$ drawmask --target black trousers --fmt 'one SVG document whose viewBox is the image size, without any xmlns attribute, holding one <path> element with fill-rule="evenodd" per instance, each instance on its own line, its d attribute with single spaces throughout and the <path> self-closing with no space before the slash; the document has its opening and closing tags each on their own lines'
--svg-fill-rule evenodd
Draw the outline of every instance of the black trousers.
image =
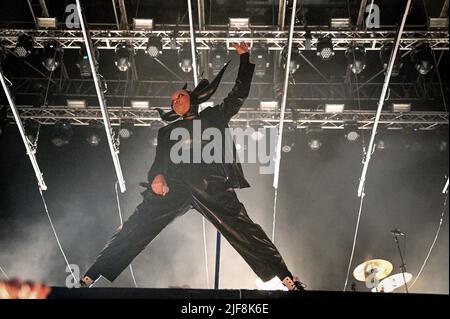
<svg viewBox="0 0 450 319">
<path fill-rule="evenodd" d="M 193 207 L 212 223 L 245 260 L 259 278 L 266 282 L 276 276 L 281 279 L 291 275 L 277 249 L 259 225 L 255 224 L 249 217 L 243 204 L 239 202 L 234 190 L 226 189 L 225 184 L 222 189 L 216 187 L 213 192 L 202 187 L 195 187 L 176 180 L 168 180 L 170 191 L 164 196 L 155 195 L 150 188 L 143 192 L 143 202 L 138 206 L 133 214 L 117 231 L 103 249 L 94 263 L 85 274 L 95 281 L 101 275 L 113 282 L 119 275 L 132 261 L 165 227 L 177 217 L 182 215 Z"/>
</svg>

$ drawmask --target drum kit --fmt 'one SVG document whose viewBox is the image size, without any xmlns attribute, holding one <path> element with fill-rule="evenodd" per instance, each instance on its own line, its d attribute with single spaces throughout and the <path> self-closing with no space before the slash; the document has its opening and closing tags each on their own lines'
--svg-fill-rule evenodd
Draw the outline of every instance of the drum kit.
<svg viewBox="0 0 450 319">
<path fill-rule="evenodd" d="M 381 259 L 374 259 L 365 262 L 359 265 L 354 269 L 353 274 L 354 278 L 359 281 L 365 282 L 367 288 L 371 289 L 372 292 L 382 292 L 386 293 L 391 292 L 406 285 L 412 278 L 412 274 L 405 272 L 403 272 L 391 275 L 394 266 L 388 261 Z"/>
</svg>

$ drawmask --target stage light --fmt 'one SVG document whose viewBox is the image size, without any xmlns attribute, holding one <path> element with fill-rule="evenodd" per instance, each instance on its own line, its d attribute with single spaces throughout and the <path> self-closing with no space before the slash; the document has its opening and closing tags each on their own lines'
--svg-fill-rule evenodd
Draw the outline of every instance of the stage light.
<svg viewBox="0 0 450 319">
<path fill-rule="evenodd" d="M 390 111 L 394 113 L 406 113 L 411 111 L 411 103 L 391 103 L 390 106 Z"/>
<path fill-rule="evenodd" d="M 153 19 L 145 19 L 133 18 L 133 30 L 140 31 L 149 31 L 153 30 L 153 28 L 154 24 Z"/>
<path fill-rule="evenodd" d="M 92 72 L 90 66 L 89 59 L 86 47 L 82 46 L 79 52 L 79 59 L 77 65 L 77 66 L 80 70 L 80 75 L 83 77 L 90 77 L 92 76 Z M 95 58 L 94 64 L 95 66 L 97 72 L 98 70 L 98 62 L 100 54 L 98 49 L 94 47 L 94 52 Z"/>
<path fill-rule="evenodd" d="M 411 52 L 411 60 L 419 74 L 424 75 L 426 75 L 433 67 L 432 56 L 432 52 L 431 48 L 428 43 L 423 43 L 420 45 Z"/>
<path fill-rule="evenodd" d="M 151 145 L 155 147 L 157 146 L 158 142 L 157 137 L 155 136 L 151 138 Z"/>
<path fill-rule="evenodd" d="M 342 113 L 343 113 L 345 106 L 345 104 L 339 103 L 333 103 L 335 104 L 330 103 L 326 103 L 324 108 L 324 112 L 329 114 Z"/>
<path fill-rule="evenodd" d="M 307 141 L 307 143 L 311 150 L 315 151 L 319 150 L 322 146 L 322 142 L 320 138 L 321 136 L 322 129 L 320 126 L 312 125 L 306 129 Z"/>
<path fill-rule="evenodd" d="M 56 29 L 58 25 L 57 25 L 58 23 L 57 18 L 43 17 L 37 17 L 37 23 L 38 29 Z"/>
<path fill-rule="evenodd" d="M 255 75 L 259 77 L 263 77 L 266 73 L 266 69 L 270 67 L 270 63 L 268 60 L 268 50 L 266 47 L 260 46 L 255 46 L 251 51 L 253 59 L 253 63 L 255 64 Z"/>
<path fill-rule="evenodd" d="M 348 142 L 354 142 L 358 140 L 360 136 L 360 135 L 357 123 L 347 123 L 345 124 L 344 125 L 344 130 L 345 134 L 344 135 Z"/>
<path fill-rule="evenodd" d="M 180 68 L 181 68 L 183 72 L 187 73 L 191 72 L 193 67 L 192 60 L 192 55 L 190 46 L 186 45 L 181 47 L 178 53 L 179 57 L 179 62 L 178 64 Z"/>
<path fill-rule="evenodd" d="M 336 54 L 333 50 L 333 46 L 332 41 L 330 37 L 323 37 L 319 39 L 318 38 L 317 47 L 317 55 L 323 60 L 329 60 Z"/>
<path fill-rule="evenodd" d="M 60 147 L 61 147 L 69 143 L 71 138 L 73 135 L 73 130 L 69 122 L 62 122 L 60 121 L 55 124 L 52 135 L 51 140 L 51 141 L 55 146 Z"/>
<path fill-rule="evenodd" d="M 330 25 L 332 29 L 341 29 L 350 28 L 351 26 L 351 22 L 350 18 L 331 18 L 330 21 Z"/>
<path fill-rule="evenodd" d="M 300 56 L 298 50 L 298 49 L 293 47 L 291 51 L 291 58 L 289 68 L 289 74 L 293 74 L 299 69 L 300 65 Z M 285 47 L 282 52 L 282 63 L 283 69 L 286 69 L 287 55 L 288 49 L 289 48 Z"/>
<path fill-rule="evenodd" d="M 347 48 L 345 55 L 347 60 L 348 66 L 354 74 L 358 74 L 360 73 L 365 69 L 366 65 L 366 51 L 364 47 L 364 46 L 359 45 L 355 45 Z"/>
<path fill-rule="evenodd" d="M 149 101 L 147 100 L 131 100 L 131 106 L 132 108 L 141 109 L 148 109 L 149 107 Z"/>
<path fill-rule="evenodd" d="M 286 153 L 290 153 L 295 145 L 295 143 L 293 133 L 285 133 L 284 137 L 283 135 L 282 146 L 282 151 Z"/>
<path fill-rule="evenodd" d="M 87 107 L 87 103 L 86 100 L 82 99 L 80 100 L 68 99 L 66 100 L 68 108 L 77 108 L 82 109 Z"/>
<path fill-rule="evenodd" d="M 86 139 L 86 142 L 90 145 L 94 147 L 96 147 L 100 144 L 101 140 L 100 134 L 101 130 L 99 128 L 93 127 L 89 129 L 91 130 L 90 131 Z"/>
<path fill-rule="evenodd" d="M 250 27 L 250 18 L 229 18 L 229 22 L 228 25 L 229 29 L 244 30 L 248 30 Z"/>
<path fill-rule="evenodd" d="M 380 151 L 384 151 L 386 148 L 386 143 L 384 139 L 379 139 L 376 143 L 376 149 Z"/>
<path fill-rule="evenodd" d="M 120 138 L 125 139 L 129 139 L 133 134 L 134 125 L 131 123 L 122 123 L 118 131 Z"/>
<path fill-rule="evenodd" d="M 449 24 L 449 18 L 434 18 L 430 17 L 428 21 L 428 28 L 433 29 L 443 29 L 448 30 Z"/>
<path fill-rule="evenodd" d="M 126 43 L 121 43 L 116 47 L 115 54 L 115 64 L 119 71 L 124 72 L 125 72 L 130 68 L 131 64 L 132 52 L 132 48 Z"/>
<path fill-rule="evenodd" d="M 223 67 L 226 62 L 228 56 L 228 52 L 225 47 L 221 46 L 219 46 L 212 49 L 210 53 L 210 60 L 209 65 L 212 69 L 212 73 L 214 76 L 218 74 Z"/>
<path fill-rule="evenodd" d="M 162 54 L 162 39 L 159 37 L 150 35 L 148 39 L 146 49 L 145 51 L 150 57 L 155 58 Z"/>
<path fill-rule="evenodd" d="M 31 54 L 34 48 L 34 41 L 33 37 L 25 34 L 21 34 L 18 38 L 16 46 L 14 50 L 15 55 L 22 58 L 25 58 Z"/>
<path fill-rule="evenodd" d="M 388 66 L 389 61 L 390 59 L 393 46 L 392 44 L 389 44 L 382 46 L 380 50 L 380 57 L 381 63 L 385 73 L 386 73 Z M 401 68 L 402 68 L 403 64 L 401 61 L 401 57 L 397 56 L 394 63 L 392 71 L 391 76 L 394 77 L 398 76 Z"/>
<path fill-rule="evenodd" d="M 47 42 L 44 44 L 44 49 L 42 65 L 49 71 L 51 72 L 55 71 L 57 67 L 61 64 L 63 55 L 63 49 L 60 45 L 56 40 L 52 40 Z"/>
<path fill-rule="evenodd" d="M 295 145 L 295 136 L 296 124 L 294 123 L 289 122 L 284 124 L 282 143 L 282 151 L 286 153 L 291 152 Z"/>
<path fill-rule="evenodd" d="M 249 127 L 250 127 L 254 130 L 250 136 L 253 141 L 262 141 L 265 136 L 265 132 L 264 127 L 265 123 L 261 121 L 252 121 L 249 123 Z"/>
<path fill-rule="evenodd" d="M 260 101 L 260 109 L 262 110 L 269 111 L 278 110 L 279 108 L 279 106 L 278 101 Z"/>
</svg>

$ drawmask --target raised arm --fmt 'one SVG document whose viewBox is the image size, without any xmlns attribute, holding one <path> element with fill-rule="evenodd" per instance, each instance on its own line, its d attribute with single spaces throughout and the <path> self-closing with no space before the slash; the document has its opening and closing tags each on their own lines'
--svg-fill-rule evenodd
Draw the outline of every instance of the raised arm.
<svg viewBox="0 0 450 319">
<path fill-rule="evenodd" d="M 250 89 L 253 74 L 255 65 L 249 62 L 249 56 L 248 47 L 246 43 L 242 42 L 239 44 L 233 44 L 233 47 L 235 47 L 237 52 L 240 56 L 240 64 L 237 78 L 234 86 L 231 91 L 225 99 L 221 105 L 221 107 L 227 122 L 231 119 L 231 117 L 238 113 L 239 110 L 248 96 Z"/>
</svg>

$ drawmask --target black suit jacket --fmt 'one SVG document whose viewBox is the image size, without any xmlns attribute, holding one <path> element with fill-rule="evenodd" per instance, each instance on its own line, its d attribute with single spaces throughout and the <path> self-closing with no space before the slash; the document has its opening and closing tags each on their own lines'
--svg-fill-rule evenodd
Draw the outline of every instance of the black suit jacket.
<svg viewBox="0 0 450 319">
<path fill-rule="evenodd" d="M 240 109 L 249 93 L 255 65 L 249 62 L 249 53 L 240 55 L 240 64 L 237 78 L 234 87 L 221 104 L 207 108 L 199 113 L 200 119 L 205 118 L 224 134 L 230 120 Z M 156 150 L 155 160 L 148 173 L 148 180 L 150 184 L 156 175 L 160 174 L 167 175 L 167 171 L 170 158 L 170 150 L 168 144 L 170 133 L 173 127 L 173 122 L 159 129 L 158 134 L 158 142 Z M 233 143 L 232 163 L 222 163 L 224 170 L 224 176 L 227 180 L 227 184 L 231 187 L 238 188 L 244 188 L 250 186 L 244 176 L 242 168 L 236 157 L 236 149 Z M 232 150 L 226 150 L 226 146 L 222 142 L 223 154 Z"/>
</svg>

